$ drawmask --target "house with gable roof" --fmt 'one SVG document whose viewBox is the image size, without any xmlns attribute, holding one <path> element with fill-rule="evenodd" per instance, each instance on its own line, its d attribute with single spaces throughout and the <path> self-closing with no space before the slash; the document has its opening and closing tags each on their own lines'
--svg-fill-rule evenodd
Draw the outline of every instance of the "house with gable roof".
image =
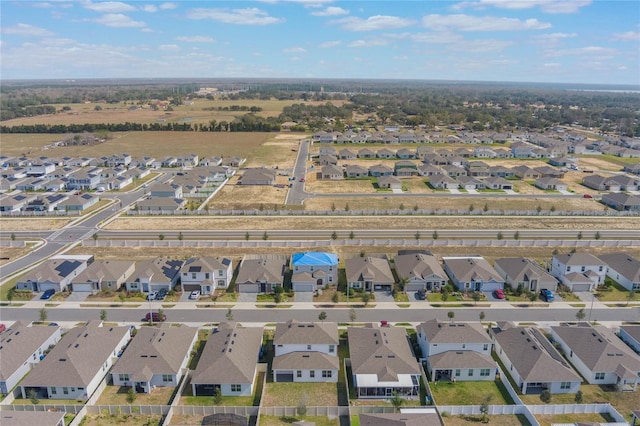
<svg viewBox="0 0 640 426">
<path fill-rule="evenodd" d="M 262 343 L 263 333 L 263 327 L 240 327 L 237 323 L 221 323 L 210 335 L 197 365 L 191 376 L 192 395 L 197 396 L 213 396 L 219 388 L 221 396 L 252 396 L 258 373 L 257 364 Z"/>
<path fill-rule="evenodd" d="M 640 291 L 640 260 L 625 253 L 611 253 L 598 256 L 600 260 L 604 261 L 607 264 L 606 275 L 630 291 L 633 290 Z"/>
<path fill-rule="evenodd" d="M 90 292 L 94 293 L 100 291 L 118 291 L 135 270 L 135 261 L 127 260 L 103 260 L 93 262 L 83 271 L 71 280 L 71 285 L 72 291 L 81 292 Z"/>
<path fill-rule="evenodd" d="M 180 268 L 181 287 L 183 292 L 188 292 L 198 290 L 204 295 L 212 294 L 218 288 L 225 289 L 229 287 L 233 274 L 233 266 L 231 258 L 221 257 L 204 256 L 187 260 Z"/>
<path fill-rule="evenodd" d="M 590 291 L 598 285 L 604 282 L 607 268 L 607 264 L 595 256 L 589 253 L 568 253 L 554 255 L 552 261 L 551 274 L 558 279 L 563 284 L 569 287 L 573 292 L 584 291 Z"/>
<path fill-rule="evenodd" d="M 551 327 L 550 332 L 553 340 L 559 344 L 568 359 L 589 384 L 606 385 L 619 385 L 622 389 L 636 391 L 640 382 L 640 356 L 634 352 L 609 329 L 603 326 L 593 326 L 585 321 L 575 324 L 563 324 Z"/>
<path fill-rule="evenodd" d="M 380 399 L 389 398 L 396 393 L 404 398 L 419 398 L 421 370 L 411 348 L 405 328 L 385 326 L 381 327 L 377 324 L 370 323 L 362 327 L 348 327 L 348 336 L 352 376 L 349 379 L 358 399 Z"/>
<path fill-rule="evenodd" d="M 637 353 L 640 354 L 640 325 L 621 325 L 619 329 L 618 335 L 622 341 L 626 343 L 630 347 Z"/>
<path fill-rule="evenodd" d="M 183 325 L 176 327 L 166 324 L 159 327 L 141 327 L 135 337 L 110 371 L 114 386 L 133 386 L 138 393 L 151 393 L 155 387 L 176 387 L 186 370 L 190 355 L 198 337 L 198 328 Z"/>
<path fill-rule="evenodd" d="M 542 289 L 547 289 L 556 292 L 558 280 L 546 271 L 539 265 L 530 259 L 521 257 L 519 258 L 501 258 L 496 260 L 494 266 L 499 275 L 503 277 L 506 283 L 515 291 L 521 284 L 525 290 L 537 292 Z"/>
<path fill-rule="evenodd" d="M 292 289 L 296 292 L 312 292 L 327 285 L 337 285 L 338 279 L 338 256 L 332 253 L 322 252 L 301 252 L 299 253 L 294 253 L 290 262 L 292 274 Z"/>
<path fill-rule="evenodd" d="M 133 274 L 127 279 L 125 284 L 127 291 L 147 293 L 164 289 L 170 291 L 176 284 L 180 276 L 180 270 L 184 262 L 182 260 L 163 258 L 155 258 L 142 261 L 136 263 L 136 268 Z"/>
<path fill-rule="evenodd" d="M 337 382 L 338 378 L 339 364 L 338 350 L 339 338 L 337 324 L 332 322 L 310 323 L 303 323 L 292 320 L 277 324 L 273 340 L 274 350 L 274 355 L 272 367 L 274 382 Z"/>
<path fill-rule="evenodd" d="M 406 291 L 416 291 L 420 290 L 433 291 L 438 291 L 448 283 L 448 278 L 442 267 L 436 258 L 429 253 L 421 252 L 416 252 L 412 253 L 400 253 L 394 258 L 395 270 L 400 280 L 407 279 L 403 289 Z"/>
<path fill-rule="evenodd" d="M 242 260 L 239 267 L 239 271 L 235 281 L 236 288 L 239 293 L 270 293 L 274 292 L 276 287 L 280 287 L 283 285 L 285 273 L 287 270 L 287 256 L 283 255 L 245 255 Z"/>
<path fill-rule="evenodd" d="M 16 288 L 20 290 L 29 290 L 37 292 L 42 292 L 52 289 L 58 292 L 65 291 L 73 279 L 79 274 L 86 269 L 89 263 L 93 261 L 93 256 L 79 257 L 62 255 L 48 260 L 47 260 L 34 268 L 18 279 Z"/>
<path fill-rule="evenodd" d="M 371 292 L 381 290 L 386 290 L 391 291 L 395 282 L 393 274 L 391 270 L 386 256 L 380 257 L 368 256 L 362 257 L 358 256 L 345 260 L 345 268 L 347 283 L 350 288 L 359 289 Z"/>
<path fill-rule="evenodd" d="M 462 291 L 491 291 L 504 288 L 504 280 L 492 266 L 482 257 L 468 256 L 470 257 L 443 257 L 444 265 L 445 270 L 458 289 Z"/>
</svg>

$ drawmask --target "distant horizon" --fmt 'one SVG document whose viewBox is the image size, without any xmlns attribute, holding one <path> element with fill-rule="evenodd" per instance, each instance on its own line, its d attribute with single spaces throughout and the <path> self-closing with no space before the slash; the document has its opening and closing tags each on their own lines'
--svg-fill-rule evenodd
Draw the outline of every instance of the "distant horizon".
<svg viewBox="0 0 640 426">
<path fill-rule="evenodd" d="M 146 79 L 150 74 L 154 78 L 273 78 L 436 81 L 461 81 L 552 84 L 617 85 L 640 85 L 640 2 L 623 0 L 437 0 L 430 1 L 258 0 L 105 1 L 95 0 L 41 1 L 0 1 L 1 22 L 0 71 L 3 81 L 23 80 Z"/>
</svg>

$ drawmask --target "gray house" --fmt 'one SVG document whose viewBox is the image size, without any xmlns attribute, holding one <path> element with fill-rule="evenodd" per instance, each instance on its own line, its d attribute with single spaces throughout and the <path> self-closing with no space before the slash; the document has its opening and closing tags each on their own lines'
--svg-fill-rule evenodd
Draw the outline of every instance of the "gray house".
<svg viewBox="0 0 640 426">
<path fill-rule="evenodd" d="M 407 280 L 404 289 L 406 291 L 416 291 L 421 290 L 434 291 L 438 291 L 447 283 L 448 278 L 442 267 L 435 257 L 429 254 L 423 253 L 411 253 L 407 254 L 400 254 L 395 257 L 395 267 L 398 278 Z"/>
<path fill-rule="evenodd" d="M 371 256 L 361 257 L 357 256 L 346 260 L 345 265 L 346 277 L 349 288 L 362 289 L 370 292 L 380 290 L 392 290 L 395 280 L 386 257 L 375 257 Z"/>
<path fill-rule="evenodd" d="M 607 264 L 607 276 L 614 280 L 628 290 L 640 291 L 640 260 L 637 259 L 625 253 L 612 253 L 610 254 L 600 255 L 599 258 Z"/>
<path fill-rule="evenodd" d="M 491 291 L 504 288 L 504 280 L 492 266 L 483 257 L 443 257 L 444 265 L 445 270 L 458 289 L 462 291 Z"/>
<path fill-rule="evenodd" d="M 245 255 L 241 261 L 238 274 L 235 282 L 238 293 L 270 293 L 274 291 L 276 287 L 281 287 L 283 284 L 288 257 L 284 255 Z"/>
<path fill-rule="evenodd" d="M 541 289 L 548 289 L 556 292 L 558 280 L 547 272 L 539 265 L 530 259 L 522 258 L 502 258 L 495 261 L 495 269 L 498 273 L 512 289 L 516 289 L 520 286 L 529 291 L 537 292 Z"/>
</svg>

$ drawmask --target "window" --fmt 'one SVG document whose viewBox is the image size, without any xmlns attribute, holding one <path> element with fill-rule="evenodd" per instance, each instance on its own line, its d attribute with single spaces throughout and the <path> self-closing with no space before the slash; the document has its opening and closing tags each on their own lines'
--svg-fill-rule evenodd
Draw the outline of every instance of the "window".
<svg viewBox="0 0 640 426">
<path fill-rule="evenodd" d="M 52 387 L 51 390 L 51 394 L 53 395 L 57 394 L 57 389 L 56 387 Z"/>
<path fill-rule="evenodd" d="M 163 374 L 162 377 L 163 382 L 167 383 L 168 382 L 172 382 L 173 380 L 173 379 L 172 375 L 168 374 Z"/>
<path fill-rule="evenodd" d="M 469 369 L 468 374 L 469 377 L 473 377 L 474 373 L 474 370 L 473 369 Z"/>
<path fill-rule="evenodd" d="M 332 376 L 332 371 L 330 370 L 323 370 L 322 373 L 322 377 L 325 378 L 331 378 Z"/>
<path fill-rule="evenodd" d="M 456 377 L 460 377 L 461 373 L 461 370 L 460 369 L 456 369 L 455 371 L 455 375 Z"/>
<path fill-rule="evenodd" d="M 240 384 L 231 384 L 231 392 L 241 392 L 242 390 L 242 385 Z"/>
<path fill-rule="evenodd" d="M 570 272 L 571 267 L 569 266 L 567 266 L 566 271 L 566 272 Z"/>
<path fill-rule="evenodd" d="M 315 370 L 311 370 L 310 373 L 310 378 L 315 378 Z"/>
<path fill-rule="evenodd" d="M 484 344 L 483 347 L 483 351 L 487 351 L 489 347 L 489 346 L 488 344 Z"/>
<path fill-rule="evenodd" d="M 123 382 L 125 382 L 129 381 L 129 374 L 119 374 L 119 380 Z"/>
<path fill-rule="evenodd" d="M 218 273 L 218 274 L 220 277 L 224 276 L 224 272 L 223 270 L 219 270 Z"/>
<path fill-rule="evenodd" d="M 604 380 L 605 376 L 605 373 L 603 372 L 598 372 L 596 373 L 595 374 L 595 380 Z"/>
<path fill-rule="evenodd" d="M 307 350 L 311 350 L 312 346 L 313 345 L 307 345 Z"/>
<path fill-rule="evenodd" d="M 329 345 L 329 353 L 334 353 L 335 351 L 335 345 Z"/>
<path fill-rule="evenodd" d="M 192 273 L 191 275 L 191 279 L 196 279 L 196 273 Z"/>
<path fill-rule="evenodd" d="M 63 394 L 67 395 L 69 394 L 69 390 L 68 387 L 63 387 Z"/>
<path fill-rule="evenodd" d="M 571 383 L 569 382 L 561 382 L 560 387 L 560 389 L 570 389 L 571 385 Z"/>
<path fill-rule="evenodd" d="M 297 370 L 296 375 L 297 378 L 301 378 L 302 376 L 302 372 L 301 370 Z"/>
<path fill-rule="evenodd" d="M 490 369 L 481 369 L 480 372 L 480 376 L 483 377 L 488 377 L 490 374 Z"/>
</svg>

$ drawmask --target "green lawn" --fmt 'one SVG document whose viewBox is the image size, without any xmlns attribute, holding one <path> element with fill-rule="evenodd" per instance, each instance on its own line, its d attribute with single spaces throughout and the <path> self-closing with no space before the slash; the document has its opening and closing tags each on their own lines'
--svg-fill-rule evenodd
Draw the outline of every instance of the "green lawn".
<svg viewBox="0 0 640 426">
<path fill-rule="evenodd" d="M 625 302 L 630 301 L 629 298 L 630 292 L 618 283 L 614 282 L 609 287 L 607 291 L 597 291 L 594 296 L 600 301 L 604 302 L 621 301 Z M 640 299 L 640 295 L 634 293 L 634 300 Z"/>
<path fill-rule="evenodd" d="M 552 415 L 537 415 L 535 416 L 541 426 L 549 426 L 553 424 L 576 424 L 581 423 L 598 424 L 612 422 L 613 420 L 610 416 L 603 414 L 592 413 L 590 414 L 574 414 Z"/>
<path fill-rule="evenodd" d="M 150 393 L 140 393 L 136 394 L 136 398 L 133 404 L 138 405 L 168 405 L 175 388 L 173 387 L 157 387 Z M 127 405 L 127 393 L 130 387 L 120 386 L 107 386 L 98 400 L 97 405 Z"/>
<path fill-rule="evenodd" d="M 307 405 L 320 406 L 338 406 L 338 400 L 337 383 L 266 383 L 263 395 L 262 406 L 297 406 L 300 402 L 301 398 L 306 395 Z"/>
<path fill-rule="evenodd" d="M 483 423 L 481 417 L 482 416 L 466 415 L 459 416 L 443 416 L 443 419 L 445 426 L 464 426 L 475 423 L 484 425 L 507 426 L 514 426 L 529 425 L 529 423 L 525 417 L 521 415 L 494 415 L 488 416 L 487 422 Z"/>
<path fill-rule="evenodd" d="M 339 426 L 340 424 L 339 418 L 331 419 L 327 417 L 305 416 L 288 417 L 266 416 L 260 416 L 260 426 L 286 426 L 290 425 L 295 422 L 303 420 L 309 422 L 311 422 L 317 426 Z"/>
<path fill-rule="evenodd" d="M 438 405 L 478 405 L 482 404 L 485 398 L 491 396 L 490 405 L 504 405 L 513 403 L 506 390 L 500 381 L 494 381 L 479 381 L 475 382 L 467 381 L 458 381 L 455 383 L 448 382 L 430 383 L 431 390 L 435 401 Z"/>
</svg>

